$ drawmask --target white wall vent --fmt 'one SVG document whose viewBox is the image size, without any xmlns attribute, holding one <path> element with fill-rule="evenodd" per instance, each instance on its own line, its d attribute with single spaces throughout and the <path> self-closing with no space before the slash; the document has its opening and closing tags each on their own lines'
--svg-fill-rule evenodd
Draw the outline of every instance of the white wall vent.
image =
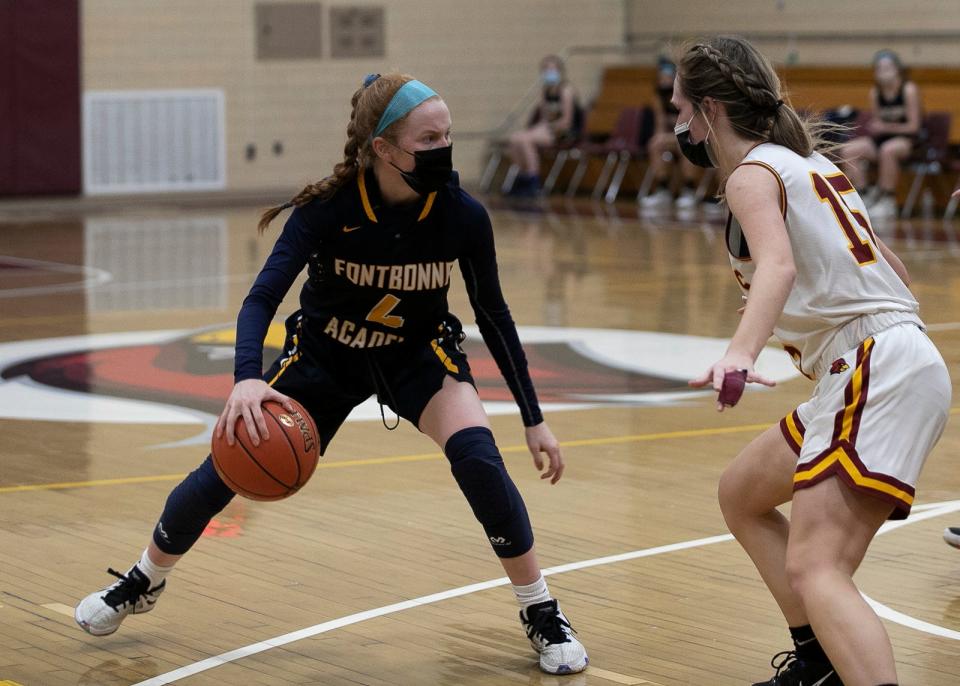
<svg viewBox="0 0 960 686">
<path fill-rule="evenodd" d="M 224 189 L 226 184 L 224 95 L 222 90 L 151 90 L 147 91 L 88 91 L 84 93 L 83 132 L 84 189 L 86 194 L 113 194 Z"/>
</svg>

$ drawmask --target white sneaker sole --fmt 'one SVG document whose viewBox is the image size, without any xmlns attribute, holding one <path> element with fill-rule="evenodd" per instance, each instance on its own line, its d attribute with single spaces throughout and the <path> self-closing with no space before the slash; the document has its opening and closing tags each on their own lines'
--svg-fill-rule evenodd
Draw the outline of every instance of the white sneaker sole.
<svg viewBox="0 0 960 686">
<path fill-rule="evenodd" d="M 87 633 L 94 636 L 106 636 L 116 632 L 119 628 L 119 623 L 114 627 L 107 630 L 98 630 L 80 618 L 79 613 L 79 606 L 75 609 L 74 618 L 77 624 Z"/>
<path fill-rule="evenodd" d="M 143 601 L 141 606 L 130 611 L 120 617 L 119 621 L 114 625 L 105 629 L 99 629 L 85 621 L 81 617 L 81 609 L 88 599 L 94 598 L 100 602 L 104 591 L 101 591 L 86 598 L 77 605 L 74 612 L 74 618 L 77 624 L 86 632 L 95 636 L 105 636 L 113 634 L 119 629 L 122 622 L 128 615 L 137 614 L 143 614 L 152 611 L 156 605 L 157 599 L 150 601 Z"/>
</svg>

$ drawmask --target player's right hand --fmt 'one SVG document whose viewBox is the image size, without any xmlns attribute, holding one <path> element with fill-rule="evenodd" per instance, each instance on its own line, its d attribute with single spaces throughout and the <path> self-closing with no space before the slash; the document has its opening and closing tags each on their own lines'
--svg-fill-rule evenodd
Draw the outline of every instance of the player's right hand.
<svg viewBox="0 0 960 686">
<path fill-rule="evenodd" d="M 259 446 L 261 438 L 268 441 L 269 433 L 263 415 L 261 406 L 263 402 L 271 400 L 278 402 L 290 412 L 295 412 L 294 408 L 289 402 L 289 398 L 275 390 L 261 379 L 248 379 L 236 383 L 219 418 L 215 428 L 216 438 L 221 438 L 226 431 L 228 445 L 233 446 L 235 442 L 235 426 L 239 417 L 243 417 L 246 430 L 252 441 L 254 446 Z"/>
<path fill-rule="evenodd" d="M 688 385 L 695 388 L 711 386 L 719 395 L 723 389 L 724 378 L 727 373 L 739 370 L 746 372 L 745 383 L 757 383 L 771 387 L 775 386 L 776 382 L 758 374 L 753 367 L 753 361 L 747 356 L 728 353 L 722 359 L 715 363 L 701 376 L 689 381 Z M 722 413 L 725 408 L 733 405 L 723 403 L 723 396 L 718 396 L 717 411 Z"/>
</svg>

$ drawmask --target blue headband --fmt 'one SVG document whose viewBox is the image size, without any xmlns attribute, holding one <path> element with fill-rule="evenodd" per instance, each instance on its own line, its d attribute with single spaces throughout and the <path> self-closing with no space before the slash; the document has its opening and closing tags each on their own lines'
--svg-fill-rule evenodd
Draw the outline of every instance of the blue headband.
<svg viewBox="0 0 960 686">
<path fill-rule="evenodd" d="M 388 104 L 378 124 L 373 133 L 373 137 L 378 136 L 391 125 L 428 99 L 437 95 L 437 93 L 421 82 L 416 80 L 411 80 L 402 85 L 394 95 Z"/>
</svg>

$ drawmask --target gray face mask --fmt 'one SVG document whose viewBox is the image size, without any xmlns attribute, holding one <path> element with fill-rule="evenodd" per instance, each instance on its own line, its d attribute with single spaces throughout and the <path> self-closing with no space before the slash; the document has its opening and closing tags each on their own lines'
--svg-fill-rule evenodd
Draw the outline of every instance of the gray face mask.
<svg viewBox="0 0 960 686">
<path fill-rule="evenodd" d="M 706 137 L 700 143 L 693 143 L 690 138 L 690 127 L 693 117 L 686 122 L 679 123 L 675 126 L 674 130 L 681 152 L 688 161 L 697 166 L 707 168 L 717 167 L 717 165 L 709 145 Z"/>
</svg>

